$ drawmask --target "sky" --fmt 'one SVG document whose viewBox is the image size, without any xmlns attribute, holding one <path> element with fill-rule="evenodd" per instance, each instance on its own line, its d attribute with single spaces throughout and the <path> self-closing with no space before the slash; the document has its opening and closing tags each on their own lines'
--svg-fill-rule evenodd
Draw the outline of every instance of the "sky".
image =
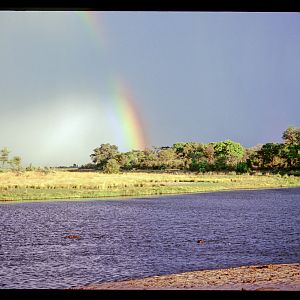
<svg viewBox="0 0 300 300">
<path fill-rule="evenodd" d="M 174 143 L 191 141 L 205 143 L 230 139 L 248 147 L 269 142 L 282 142 L 282 134 L 287 126 L 300 126 L 300 13 L 192 12 L 151 12 L 1 11 L 0 16 L 0 148 L 7 147 L 11 150 L 11 156 L 21 155 L 24 167 L 30 163 L 37 166 L 66 166 L 91 162 L 90 155 L 94 149 L 104 143 L 116 144 L 121 152 L 156 146 L 170 146 Z"/>
</svg>

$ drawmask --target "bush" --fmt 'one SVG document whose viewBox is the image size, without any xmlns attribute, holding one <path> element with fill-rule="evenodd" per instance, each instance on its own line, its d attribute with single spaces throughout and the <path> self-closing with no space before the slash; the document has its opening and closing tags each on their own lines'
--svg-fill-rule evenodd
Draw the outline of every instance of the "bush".
<svg viewBox="0 0 300 300">
<path fill-rule="evenodd" d="M 90 169 L 88 170 L 92 169 L 90 170 L 95 169 L 96 169 L 96 165 L 92 163 L 88 163 L 86 164 L 85 164 L 79 167 L 80 171 L 82 169 Z"/>
<path fill-rule="evenodd" d="M 209 170 L 209 166 L 208 162 L 204 161 L 197 161 L 193 160 L 189 167 L 190 171 L 192 171 L 205 172 Z"/>
<path fill-rule="evenodd" d="M 37 169 L 30 163 L 28 167 L 25 168 L 26 171 L 34 171 Z"/>
<path fill-rule="evenodd" d="M 115 173 L 119 173 L 120 169 L 120 165 L 117 160 L 113 159 L 109 159 L 104 166 L 103 171 L 105 173 L 111 173 L 109 174 Z"/>
<path fill-rule="evenodd" d="M 237 164 L 236 168 L 236 172 L 239 173 L 247 173 L 249 171 L 249 167 L 247 163 L 248 162 L 241 162 Z"/>
</svg>

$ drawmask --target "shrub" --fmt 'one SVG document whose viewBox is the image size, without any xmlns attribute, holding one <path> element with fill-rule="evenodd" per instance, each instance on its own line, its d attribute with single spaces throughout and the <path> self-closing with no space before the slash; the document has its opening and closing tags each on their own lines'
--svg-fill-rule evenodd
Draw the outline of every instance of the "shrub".
<svg viewBox="0 0 300 300">
<path fill-rule="evenodd" d="M 26 171 L 35 171 L 36 169 L 37 168 L 33 166 L 31 162 L 28 167 L 25 168 Z"/>
<path fill-rule="evenodd" d="M 249 171 L 249 167 L 247 163 L 248 162 L 239 162 L 236 167 L 236 172 L 239 173 L 247 173 Z"/>
<path fill-rule="evenodd" d="M 192 171 L 205 172 L 209 170 L 209 165 L 207 161 L 197 161 L 193 160 L 189 167 L 190 171 Z"/>
<path fill-rule="evenodd" d="M 104 166 L 103 171 L 105 173 L 119 173 L 120 169 L 120 165 L 117 160 L 113 159 L 109 159 Z"/>
</svg>

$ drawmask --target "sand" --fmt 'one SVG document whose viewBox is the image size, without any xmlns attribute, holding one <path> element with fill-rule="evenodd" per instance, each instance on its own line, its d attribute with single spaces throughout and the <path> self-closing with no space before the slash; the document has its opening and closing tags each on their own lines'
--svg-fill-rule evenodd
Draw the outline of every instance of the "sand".
<svg viewBox="0 0 300 300">
<path fill-rule="evenodd" d="M 262 265 L 244 266 L 240 267 L 215 270 L 207 270 L 187 272 L 176 274 L 150 277 L 139 279 L 94 284 L 78 287 L 75 289 L 100 290 L 171 290 L 177 289 L 182 290 L 249 290 L 284 291 L 300 291 L 300 263 L 292 264 L 274 264 Z"/>
</svg>

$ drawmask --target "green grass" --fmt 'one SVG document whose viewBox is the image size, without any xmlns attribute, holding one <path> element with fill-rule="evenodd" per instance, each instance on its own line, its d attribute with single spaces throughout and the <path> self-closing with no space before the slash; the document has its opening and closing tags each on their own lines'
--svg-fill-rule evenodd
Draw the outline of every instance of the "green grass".
<svg viewBox="0 0 300 300">
<path fill-rule="evenodd" d="M 152 173 L 132 172 L 116 174 L 106 174 L 95 172 L 70 172 L 66 171 L 46 172 L 38 172 L 31 171 L 22 173 L 8 172 L 0 173 L 0 201 L 5 201 L 61 199 L 92 198 L 99 198 L 125 196 L 159 195 L 217 191 L 244 189 L 258 189 L 300 186 L 300 177 L 291 176 L 269 175 L 248 175 L 222 174 L 168 173 Z"/>
</svg>

